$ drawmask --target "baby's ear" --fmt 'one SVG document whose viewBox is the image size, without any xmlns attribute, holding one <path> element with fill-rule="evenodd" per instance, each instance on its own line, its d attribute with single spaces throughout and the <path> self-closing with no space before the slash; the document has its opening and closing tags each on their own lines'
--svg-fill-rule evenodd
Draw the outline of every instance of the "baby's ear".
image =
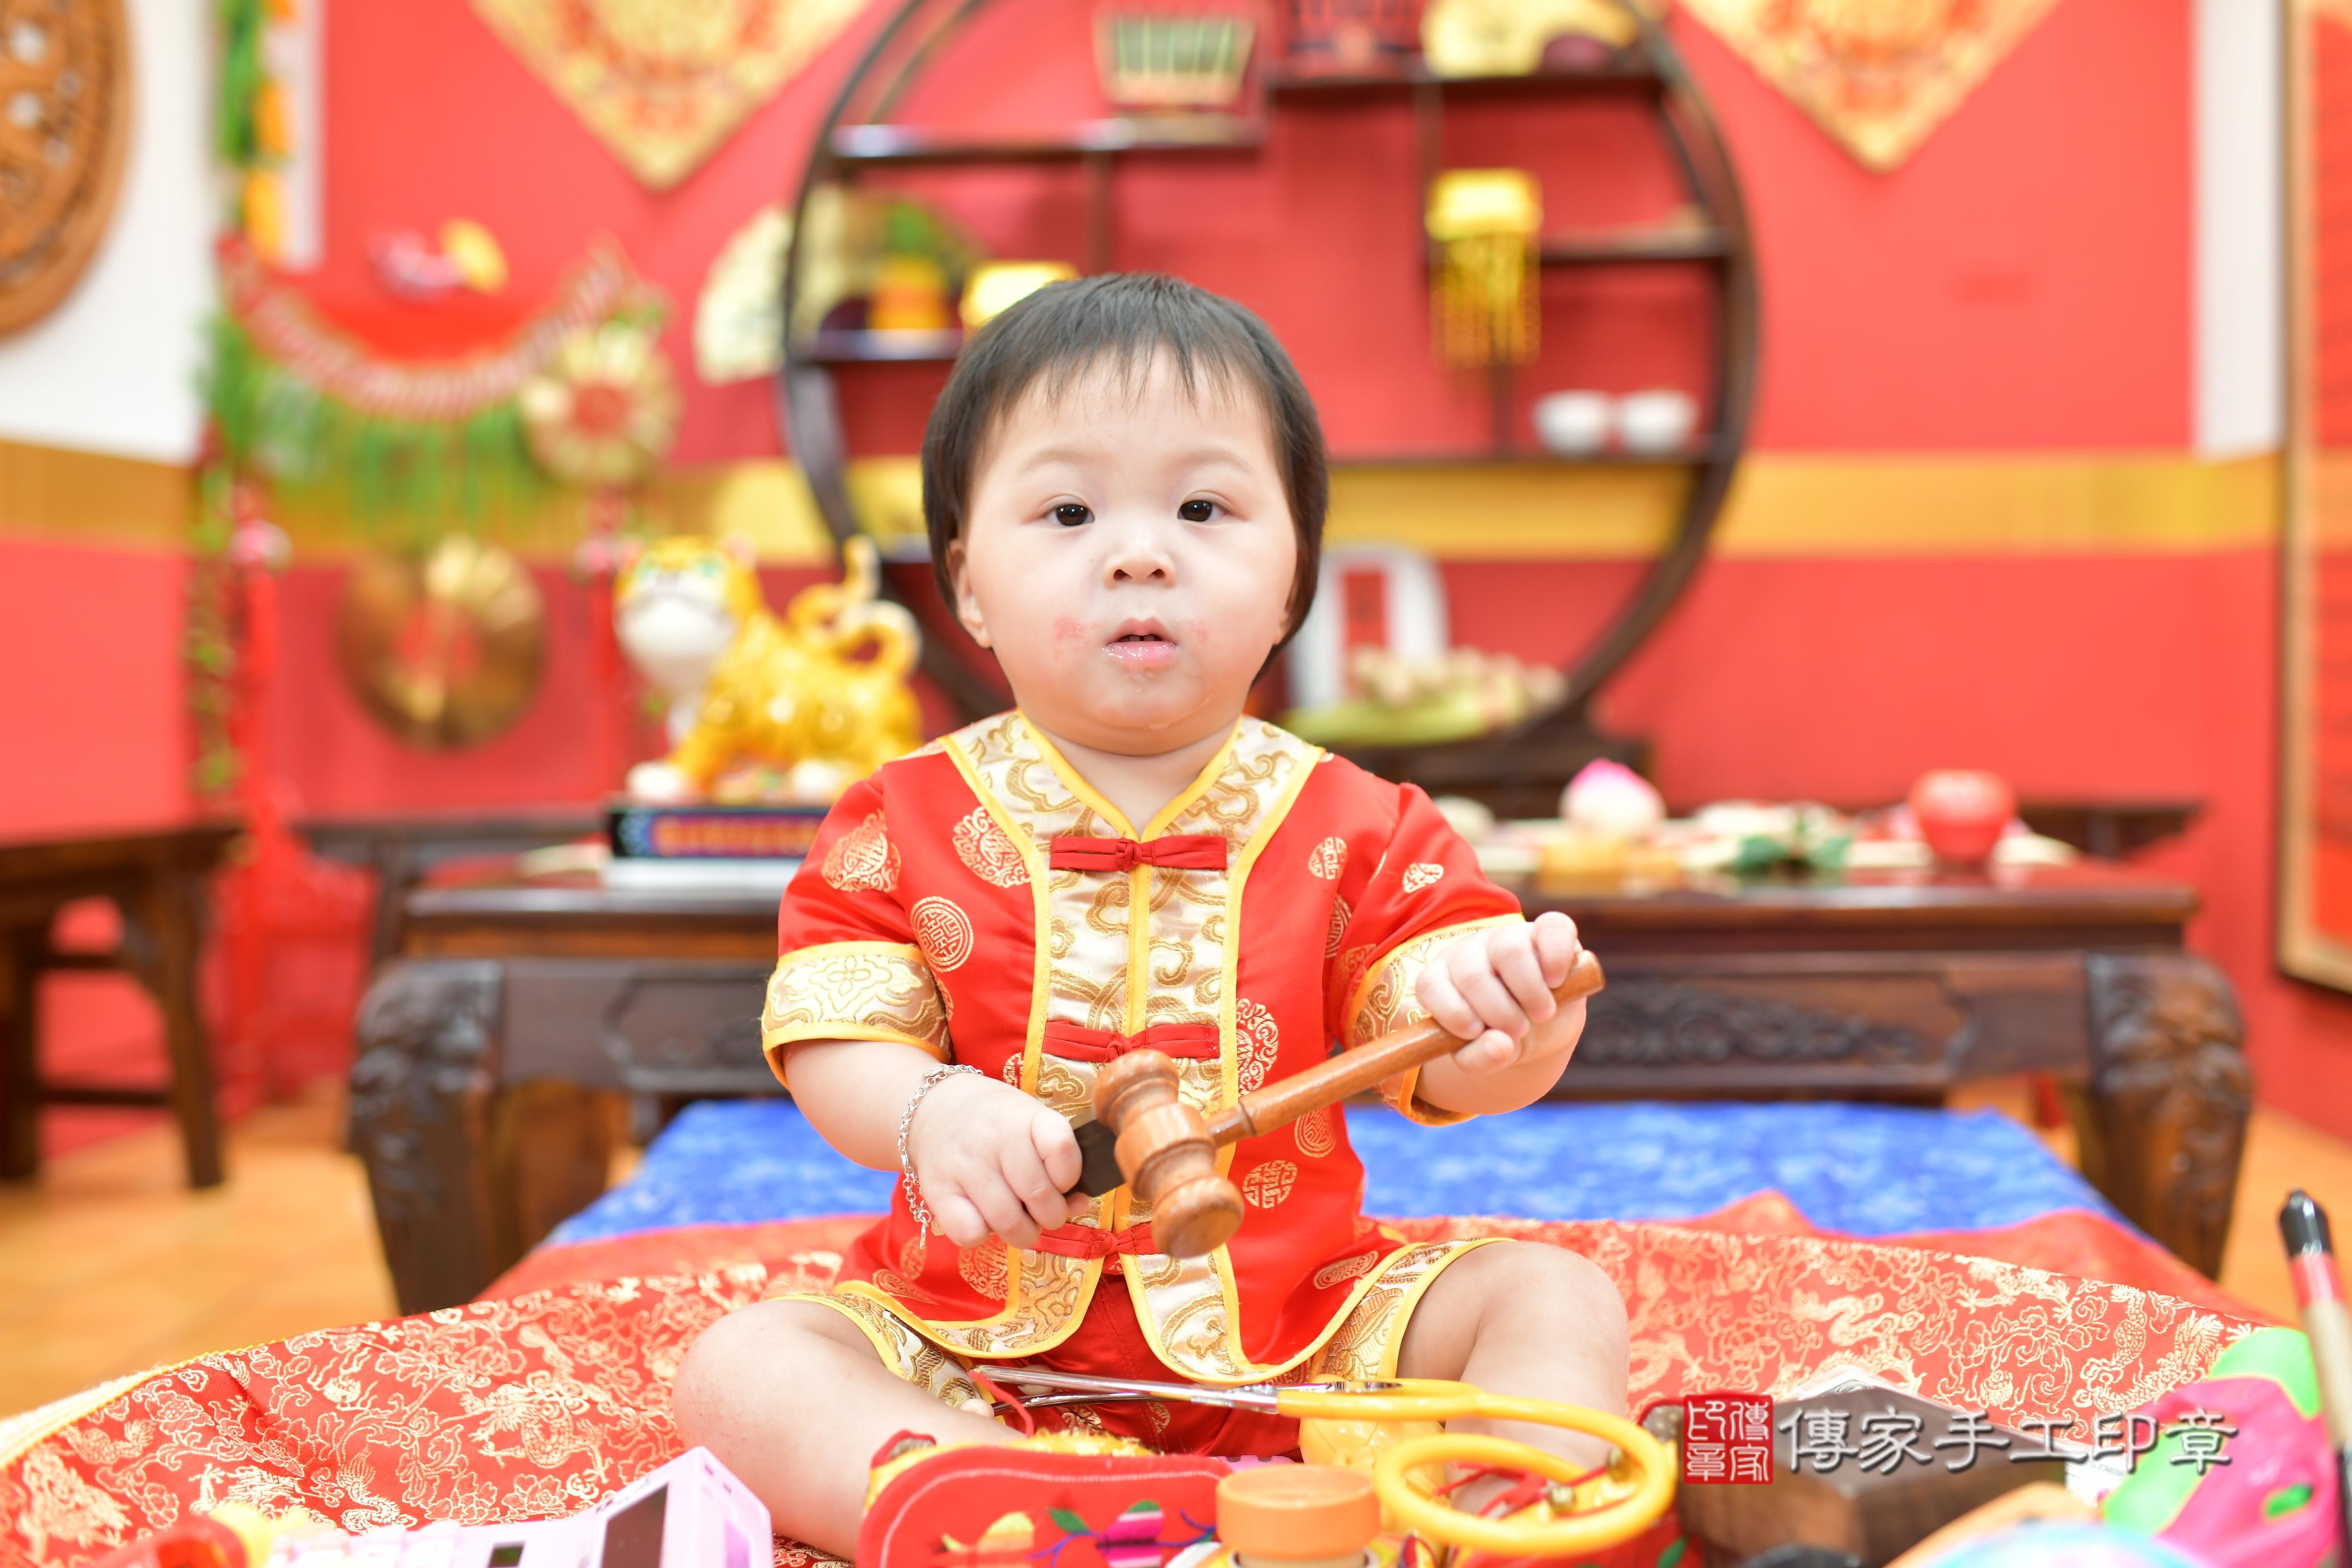
<svg viewBox="0 0 2352 1568">
<path fill-rule="evenodd" d="M 954 590 L 952 608 L 958 621 L 979 646 L 984 648 L 992 647 L 981 605 L 971 589 L 963 540 L 957 538 L 947 543 L 945 560 L 948 578 Z"/>
</svg>

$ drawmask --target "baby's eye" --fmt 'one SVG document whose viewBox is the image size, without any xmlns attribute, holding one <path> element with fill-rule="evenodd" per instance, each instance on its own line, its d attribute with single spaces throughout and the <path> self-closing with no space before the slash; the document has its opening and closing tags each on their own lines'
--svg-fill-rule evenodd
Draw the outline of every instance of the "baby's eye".
<svg viewBox="0 0 2352 1568">
<path fill-rule="evenodd" d="M 1079 503 L 1061 503 L 1053 510 L 1053 516 L 1056 521 L 1066 527 L 1078 527 L 1091 521 L 1092 515 L 1090 509 Z"/>
<path fill-rule="evenodd" d="M 1195 499 L 1182 503 L 1179 509 L 1179 515 L 1184 521 L 1191 522 L 1205 522 L 1213 520 L 1216 510 L 1216 503 L 1206 500 Z"/>
</svg>

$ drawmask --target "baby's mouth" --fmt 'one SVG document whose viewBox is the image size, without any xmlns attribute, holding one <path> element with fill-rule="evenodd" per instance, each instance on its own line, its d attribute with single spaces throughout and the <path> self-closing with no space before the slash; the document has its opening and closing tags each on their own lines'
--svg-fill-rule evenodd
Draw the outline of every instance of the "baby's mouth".
<svg viewBox="0 0 2352 1568">
<path fill-rule="evenodd" d="M 1105 651 L 1117 662 L 1127 668 L 1143 669 L 1161 668 L 1172 660 L 1178 645 L 1155 625 L 1124 626 L 1105 647 Z"/>
</svg>

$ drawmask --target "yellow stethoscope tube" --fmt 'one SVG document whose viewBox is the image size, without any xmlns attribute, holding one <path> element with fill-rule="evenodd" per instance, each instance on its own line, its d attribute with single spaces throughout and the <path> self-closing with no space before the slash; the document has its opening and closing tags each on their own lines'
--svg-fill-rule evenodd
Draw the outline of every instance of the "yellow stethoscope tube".
<svg viewBox="0 0 2352 1568">
<path fill-rule="evenodd" d="M 1401 1439 L 1379 1453 L 1373 1462 L 1373 1485 L 1388 1519 L 1435 1542 L 1517 1557 L 1557 1557 L 1597 1551 L 1635 1537 L 1664 1514 L 1674 1498 L 1675 1478 L 1667 1449 L 1637 1424 L 1591 1409 L 1548 1400 L 1494 1394 L 1460 1382 L 1406 1379 L 1376 1384 L 1205 1385 L 1128 1380 L 1022 1366 L 1002 1373 L 1007 1383 L 1073 1392 L 1056 1396 L 1068 1403 L 1089 1403 L 1089 1394 L 1125 1399 L 1150 1397 L 1263 1411 L 1310 1421 L 1376 1425 L 1395 1422 L 1443 1423 L 1464 1419 L 1514 1422 L 1584 1432 L 1621 1450 L 1637 1478 L 1633 1494 L 1592 1510 L 1542 1522 L 1485 1519 L 1463 1513 L 1440 1502 L 1411 1476 L 1421 1467 L 1478 1463 L 1531 1472 L 1559 1482 L 1574 1482 L 1587 1473 L 1575 1463 L 1521 1442 L 1485 1435 L 1445 1433 Z"/>
<path fill-rule="evenodd" d="M 1483 1435 L 1445 1433 L 1405 1440 L 1381 1452 L 1374 1467 L 1374 1488 L 1390 1517 L 1430 1540 L 1477 1551 L 1524 1557 L 1564 1556 L 1602 1549 L 1630 1539 L 1661 1518 L 1674 1501 L 1674 1469 L 1664 1447 L 1637 1424 L 1591 1409 L 1550 1401 L 1492 1394 L 1463 1383 L 1406 1379 L 1391 1389 L 1370 1391 L 1276 1390 L 1277 1411 L 1302 1418 L 1370 1421 L 1476 1419 L 1517 1422 L 1585 1432 L 1621 1449 L 1640 1478 L 1633 1495 L 1591 1512 L 1545 1522 L 1482 1519 L 1444 1506 L 1410 1478 L 1419 1467 L 1479 1463 L 1530 1471 L 1567 1483 L 1586 1473 L 1576 1463 L 1517 1441 Z"/>
</svg>

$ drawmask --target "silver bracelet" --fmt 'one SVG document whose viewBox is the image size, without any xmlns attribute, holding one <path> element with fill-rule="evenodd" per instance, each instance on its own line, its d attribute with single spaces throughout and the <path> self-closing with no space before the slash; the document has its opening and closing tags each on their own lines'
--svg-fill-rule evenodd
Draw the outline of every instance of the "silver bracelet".
<svg viewBox="0 0 2352 1568">
<path fill-rule="evenodd" d="M 925 1075 L 902 1112 L 898 1130 L 897 1151 L 910 1214 L 919 1226 L 919 1234 L 927 1237 L 932 1218 L 922 1196 L 909 1153 L 909 1136 L 916 1111 L 933 1089 L 949 1077 L 962 1074 L 977 1074 L 980 1069 L 968 1064 L 938 1067 Z"/>
</svg>

